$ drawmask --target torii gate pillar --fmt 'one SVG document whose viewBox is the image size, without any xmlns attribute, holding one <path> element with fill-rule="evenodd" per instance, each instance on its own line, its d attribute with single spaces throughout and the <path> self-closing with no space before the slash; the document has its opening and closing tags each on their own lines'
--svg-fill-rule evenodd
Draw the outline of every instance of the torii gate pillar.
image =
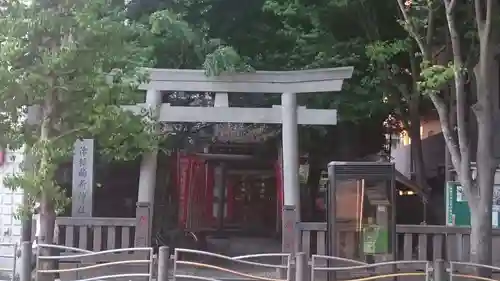
<svg viewBox="0 0 500 281">
<path fill-rule="evenodd" d="M 151 245 L 151 236 L 155 188 L 156 184 L 156 178 L 158 155 L 157 149 L 143 154 L 140 166 L 139 182 L 138 187 L 138 197 L 136 209 L 136 228 L 134 245 L 137 247 L 147 247 Z M 157 121 L 159 109 L 162 102 L 162 96 L 160 91 L 153 89 L 151 89 L 146 91 L 146 105 L 150 110 L 151 114 L 151 118 Z"/>
<path fill-rule="evenodd" d="M 146 153 L 142 156 L 142 163 L 141 161 L 138 192 L 138 202 L 149 202 L 153 203 L 154 199 L 154 188 L 156 184 L 157 158 L 158 151 L 154 151 Z M 146 102 L 147 106 L 155 110 L 151 110 L 152 118 L 157 119 L 158 117 L 158 110 L 161 104 L 161 92 L 156 90 L 148 90 L 146 94 Z"/>
<path fill-rule="evenodd" d="M 282 102 L 282 146 L 283 152 L 282 156 L 283 160 L 282 166 L 283 180 L 283 206 L 295 206 L 296 212 L 296 218 L 298 222 L 300 219 L 300 214 L 299 175 L 298 176 L 299 166 L 298 139 L 297 106 L 295 93 L 283 93 L 281 98 Z"/>
<path fill-rule="evenodd" d="M 223 74 L 215 77 L 208 77 L 200 70 L 149 69 L 150 82 L 141 85 L 140 89 L 147 90 L 146 103 L 133 106 L 123 106 L 129 110 L 140 112 L 145 108 L 154 113 L 153 118 L 160 122 L 189 122 L 282 124 L 283 166 L 283 251 L 292 253 L 296 252 L 298 233 L 296 229 L 296 223 L 300 220 L 298 133 L 297 125 L 335 125 L 337 121 L 337 112 L 333 109 L 307 109 L 303 107 L 297 107 L 296 94 L 303 93 L 326 92 L 335 92 L 340 91 L 344 80 L 352 77 L 353 67 L 344 67 L 342 68 L 319 69 L 300 71 L 259 71 L 252 73 Z M 136 246 L 145 246 L 149 244 L 156 171 L 157 152 L 152 152 L 144 156 L 141 164 L 138 197 L 136 236 Z M 217 107 L 197 107 L 171 106 L 167 104 L 161 104 L 161 90 L 168 91 L 207 92 L 214 92 L 220 99 Z M 229 107 L 226 94 L 234 92 L 247 93 L 278 93 L 282 95 L 282 105 L 270 108 L 255 108 Z"/>
</svg>

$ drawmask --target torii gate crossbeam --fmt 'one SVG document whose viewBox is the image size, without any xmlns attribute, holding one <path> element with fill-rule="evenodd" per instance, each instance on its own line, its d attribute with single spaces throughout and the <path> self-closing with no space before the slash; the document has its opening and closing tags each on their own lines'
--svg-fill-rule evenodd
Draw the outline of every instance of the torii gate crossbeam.
<svg viewBox="0 0 500 281">
<path fill-rule="evenodd" d="M 254 108 L 232 107 L 223 106 L 205 107 L 179 106 L 172 106 L 169 104 L 162 104 L 159 109 L 158 116 L 158 121 L 170 123 L 183 122 L 227 123 L 245 123 L 268 124 L 283 124 L 282 106 L 274 106 L 271 108 Z M 337 111 L 334 109 L 308 109 L 305 107 L 297 107 L 297 121 L 299 125 L 335 125 L 337 121 Z M 135 106 L 123 106 L 122 108 L 136 112 L 138 114 L 147 110 L 147 104 L 139 104 Z M 224 99 L 227 94 L 219 93 L 216 96 L 216 105 L 219 98 Z"/>
</svg>

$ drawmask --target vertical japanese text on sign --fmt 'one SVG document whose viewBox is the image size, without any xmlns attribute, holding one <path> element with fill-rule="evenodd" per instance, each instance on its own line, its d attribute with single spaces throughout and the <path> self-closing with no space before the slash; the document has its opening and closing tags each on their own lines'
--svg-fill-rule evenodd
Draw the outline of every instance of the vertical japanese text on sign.
<svg viewBox="0 0 500 281">
<path fill-rule="evenodd" d="M 74 145 L 73 162 L 73 172 L 72 195 L 73 199 L 72 204 L 72 216 L 83 217 L 92 217 L 92 202 L 93 180 L 94 143 L 93 139 L 84 139 L 82 140 L 77 140 Z"/>
</svg>

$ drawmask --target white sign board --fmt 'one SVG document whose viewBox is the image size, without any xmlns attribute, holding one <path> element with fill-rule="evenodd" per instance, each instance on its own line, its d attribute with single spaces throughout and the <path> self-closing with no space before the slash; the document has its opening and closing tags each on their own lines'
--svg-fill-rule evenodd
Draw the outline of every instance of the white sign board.
<svg viewBox="0 0 500 281">
<path fill-rule="evenodd" d="M 72 217 L 92 217 L 93 185 L 94 161 L 94 139 L 84 139 L 82 140 L 77 140 L 74 145 L 73 158 L 72 187 Z"/>
</svg>

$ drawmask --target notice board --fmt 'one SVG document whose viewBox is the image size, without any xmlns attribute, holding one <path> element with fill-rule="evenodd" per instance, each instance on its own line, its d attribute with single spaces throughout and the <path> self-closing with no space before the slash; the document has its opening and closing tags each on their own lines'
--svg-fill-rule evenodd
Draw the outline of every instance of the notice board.
<svg viewBox="0 0 500 281">
<path fill-rule="evenodd" d="M 446 212 L 446 224 L 450 226 L 470 226 L 470 211 L 467 200 L 466 200 L 463 188 L 458 182 L 448 182 L 446 188 L 445 200 Z M 500 185 L 495 185 L 494 187 L 492 205 L 492 225 L 495 229 L 499 227 L 500 203 Z"/>
</svg>

